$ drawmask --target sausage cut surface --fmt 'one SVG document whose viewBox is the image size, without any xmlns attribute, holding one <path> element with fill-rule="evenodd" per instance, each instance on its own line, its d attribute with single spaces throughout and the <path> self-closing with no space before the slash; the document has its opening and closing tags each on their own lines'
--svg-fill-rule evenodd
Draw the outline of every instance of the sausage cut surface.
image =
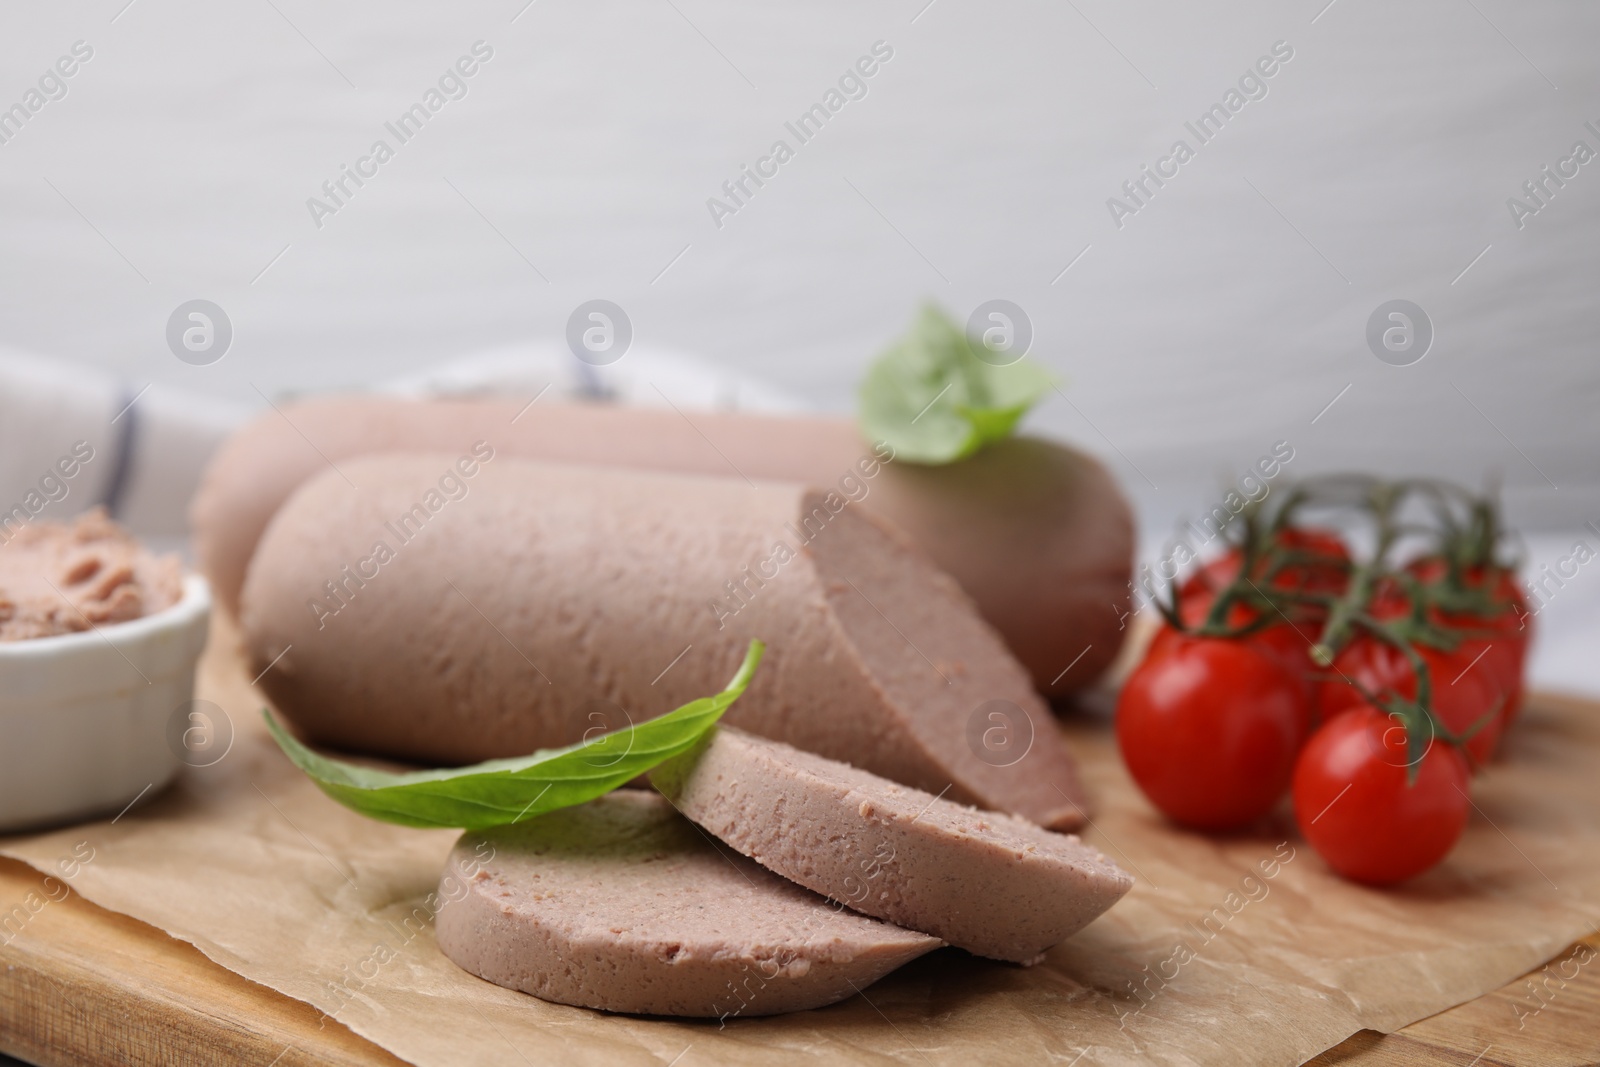
<svg viewBox="0 0 1600 1067">
<path fill-rule="evenodd" d="M 458 457 L 390 455 L 353 460 L 307 484 L 277 513 L 252 562 L 241 613 L 247 648 L 270 698 L 314 743 L 426 763 L 467 763 L 563 745 L 657 715 L 720 690 L 756 637 L 770 646 L 750 688 L 727 713 L 730 724 L 864 767 L 884 777 L 1058 828 L 1080 825 L 1086 801 L 1059 726 L 1022 669 L 956 584 L 881 520 L 824 493 L 797 486 L 492 459 L 431 513 L 420 504 Z M 997 762 L 974 742 L 973 722 L 1001 705 L 1031 739 Z M 412 516 L 421 527 L 402 541 L 398 516 Z"/>
<path fill-rule="evenodd" d="M 938 936 L 977 955 L 1028 963 L 1106 911 L 1132 887 L 1132 877 L 1075 836 L 1052 833 L 1022 819 L 960 806 L 847 765 L 721 726 L 705 743 L 652 772 L 651 781 L 685 816 L 768 869 L 868 915 Z"/>
<path fill-rule="evenodd" d="M 617 1012 L 706 1017 L 769 1015 L 818 1007 L 845 999 L 905 963 L 940 946 L 940 940 L 855 914 L 712 844 L 661 797 L 644 790 L 620 790 L 587 804 L 551 813 L 519 825 L 464 835 L 453 851 L 441 883 L 441 896 L 449 902 L 437 913 L 436 934 L 440 950 L 460 967 L 493 983 L 560 1003 Z"/>
</svg>

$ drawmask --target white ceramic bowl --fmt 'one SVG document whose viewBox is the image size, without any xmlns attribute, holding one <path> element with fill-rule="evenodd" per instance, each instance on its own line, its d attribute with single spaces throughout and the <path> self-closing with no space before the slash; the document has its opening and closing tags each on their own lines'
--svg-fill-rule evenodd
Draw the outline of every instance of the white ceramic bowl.
<svg viewBox="0 0 1600 1067">
<path fill-rule="evenodd" d="M 181 746 L 169 743 L 169 723 L 192 700 L 196 665 L 207 638 L 211 605 L 210 589 L 202 577 L 186 576 L 181 600 L 174 606 L 147 617 L 60 636 L 0 642 L 0 833 L 118 811 L 148 788 L 154 793 L 179 770 Z"/>
</svg>

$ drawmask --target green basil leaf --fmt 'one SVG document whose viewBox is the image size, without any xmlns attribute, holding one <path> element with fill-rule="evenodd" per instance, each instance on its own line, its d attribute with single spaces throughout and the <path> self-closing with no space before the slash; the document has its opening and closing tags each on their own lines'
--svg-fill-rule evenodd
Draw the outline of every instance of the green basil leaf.
<svg viewBox="0 0 1600 1067">
<path fill-rule="evenodd" d="M 691 749 L 746 689 L 765 651 L 764 643 L 753 640 L 737 673 L 722 693 L 695 701 L 660 716 L 573 746 L 459 768 L 396 773 L 369 768 L 319 755 L 291 736 L 264 708 L 263 713 L 272 736 L 291 760 L 334 800 L 368 817 L 411 827 L 481 829 L 514 823 L 554 810 L 584 803 L 623 785 L 670 758 Z"/>
<path fill-rule="evenodd" d="M 894 449 L 895 458 L 923 464 L 942 464 L 959 460 L 1012 433 L 1020 419 L 1055 382 L 1045 370 L 1024 358 L 1001 367 L 980 357 L 961 327 L 931 303 L 921 310 L 910 331 L 886 350 L 867 372 L 859 392 L 861 429 L 868 440 L 888 442 Z"/>
</svg>

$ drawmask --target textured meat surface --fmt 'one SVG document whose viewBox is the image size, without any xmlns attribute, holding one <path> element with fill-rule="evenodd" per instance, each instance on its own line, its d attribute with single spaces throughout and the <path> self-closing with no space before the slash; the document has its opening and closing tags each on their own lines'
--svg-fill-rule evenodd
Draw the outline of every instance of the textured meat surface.
<svg viewBox="0 0 1600 1067">
<path fill-rule="evenodd" d="M 92 627 L 137 619 L 175 605 L 182 595 L 182 568 L 177 556 L 156 556 L 97 507 L 66 523 L 36 522 L 7 530 L 0 552 L 0 641 L 22 640 L 85 631 Z"/>
<path fill-rule="evenodd" d="M 456 844 L 441 882 L 436 934 L 440 948 L 453 962 L 486 980 L 552 1001 L 609 1011 L 701 1017 L 765 1015 L 818 1007 L 845 999 L 897 967 L 941 945 L 940 940 L 855 914 L 712 844 L 658 795 L 644 791 L 622 790 L 581 806 L 548 814 L 520 825 L 466 835 Z"/>
<path fill-rule="evenodd" d="M 268 414 L 240 431 L 218 452 L 195 498 L 192 511 L 197 557 L 222 602 L 236 612 L 249 561 L 272 515 L 302 482 L 354 457 L 385 452 L 465 452 L 475 440 L 487 440 L 505 456 L 797 483 L 856 493 L 863 509 L 890 519 L 961 585 L 1047 694 L 1068 693 L 1098 678 L 1121 644 L 1134 547 L 1132 512 L 1105 468 L 1086 454 L 1039 439 L 1008 438 L 959 463 L 935 467 L 883 462 L 848 419 L 696 413 L 690 422 L 677 412 L 544 402 L 523 413 L 523 403 L 349 397 L 311 399 Z"/>
<path fill-rule="evenodd" d="M 719 690 L 733 674 L 752 637 L 771 646 L 751 688 L 728 713 L 729 723 L 826 755 L 852 760 L 886 777 L 1053 826 L 1078 825 L 1083 801 L 1074 764 L 1050 712 L 1002 643 L 952 582 L 879 522 L 799 487 L 493 459 L 435 512 L 410 510 L 456 462 L 450 456 L 387 456 L 352 461 L 304 486 L 275 518 L 250 568 L 241 615 L 248 648 L 272 700 L 316 743 L 417 761 L 463 763 L 566 744 L 658 714 Z M 999 700 L 1035 726 L 1026 754 L 1005 768 L 987 763 L 971 745 L 972 714 Z M 404 514 L 422 527 L 402 542 Z"/>
<path fill-rule="evenodd" d="M 695 751 L 670 762 L 651 775 L 652 782 L 688 818 L 770 870 L 866 914 L 934 935 L 982 956 L 1029 963 L 1107 910 L 1132 887 L 1132 877 L 1073 835 L 1053 833 L 1024 820 L 958 805 L 844 764 L 724 727 Z"/>
</svg>

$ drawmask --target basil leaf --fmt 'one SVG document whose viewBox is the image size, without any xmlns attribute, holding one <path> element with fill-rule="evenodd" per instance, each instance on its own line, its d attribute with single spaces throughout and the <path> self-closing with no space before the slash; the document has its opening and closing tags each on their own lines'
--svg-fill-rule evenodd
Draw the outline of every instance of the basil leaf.
<svg viewBox="0 0 1600 1067">
<path fill-rule="evenodd" d="M 943 311 L 931 304 L 923 307 L 909 332 L 884 352 L 868 371 L 859 390 L 860 418 L 864 435 L 871 441 L 885 441 L 893 447 L 896 458 L 924 464 L 944 464 L 967 457 L 986 445 L 1009 435 L 1029 408 L 1055 383 L 1049 374 L 1026 358 L 1001 366 L 980 357 L 981 342 L 975 343 Z"/>
<path fill-rule="evenodd" d="M 695 701 L 660 716 L 576 745 L 459 768 L 392 773 L 321 756 L 292 737 L 264 708 L 263 713 L 272 736 L 291 760 L 334 800 L 368 817 L 411 827 L 480 829 L 509 824 L 600 797 L 694 746 L 747 688 L 764 652 L 764 643 L 753 640 L 737 673 L 722 693 Z"/>
</svg>

